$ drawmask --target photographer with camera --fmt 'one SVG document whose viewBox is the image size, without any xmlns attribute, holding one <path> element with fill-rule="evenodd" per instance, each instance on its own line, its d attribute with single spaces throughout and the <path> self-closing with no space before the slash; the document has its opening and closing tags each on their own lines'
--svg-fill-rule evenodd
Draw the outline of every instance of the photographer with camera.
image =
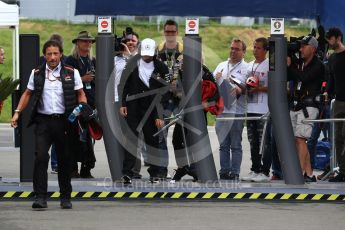
<svg viewBox="0 0 345 230">
<path fill-rule="evenodd" d="M 83 84 L 83 89 L 87 98 L 87 103 L 92 107 L 90 108 L 95 109 L 95 76 L 96 60 L 93 56 L 92 51 L 92 45 L 95 41 L 95 38 L 87 31 L 81 31 L 76 38 L 71 41 L 74 45 L 71 55 L 67 57 L 65 61 L 66 65 L 72 66 L 79 71 Z M 79 141 L 79 137 L 76 137 L 75 143 L 74 160 L 72 163 L 72 170 L 71 174 L 72 178 L 94 178 L 91 174 L 91 169 L 94 168 L 96 160 L 93 147 L 93 142 L 91 136 L 86 130 L 86 135 L 83 141 Z M 78 172 L 78 163 L 76 162 L 81 162 L 80 175 Z"/>
<path fill-rule="evenodd" d="M 339 28 L 330 28 L 326 34 L 326 39 L 328 43 L 330 48 L 334 50 L 334 52 L 329 58 L 329 65 L 330 75 L 327 92 L 331 97 L 335 96 L 334 109 L 334 118 L 345 118 L 345 81 L 344 77 L 345 69 L 345 47 L 343 43 L 343 34 Z M 337 162 L 339 167 L 339 174 L 333 178 L 328 181 L 332 182 L 345 182 L 345 154 L 344 150 L 345 144 L 344 145 L 345 135 L 345 127 L 344 122 L 335 122 L 335 145 Z"/>
<path fill-rule="evenodd" d="M 140 44 L 139 39 L 139 35 L 130 27 L 126 27 L 125 31 L 123 31 L 123 36 L 120 38 L 116 38 L 115 43 L 116 56 L 114 58 L 114 71 L 115 75 L 114 84 L 115 106 L 117 112 L 120 108 L 121 104 L 119 101 L 118 90 L 118 86 L 121 80 L 121 76 L 127 62 L 134 56 L 138 53 L 138 45 Z M 132 170 L 133 171 L 132 178 L 135 179 L 141 179 L 142 175 L 140 174 L 141 166 L 141 155 L 139 151 L 138 154 L 137 161 Z M 121 116 L 120 119 L 121 131 L 124 132 L 126 127 L 124 125 L 125 121 Z M 138 148 L 142 150 L 142 154 L 145 154 L 144 150 L 146 145 L 142 144 L 144 145 Z"/>
<path fill-rule="evenodd" d="M 300 50 L 301 64 L 292 62 L 290 57 L 287 58 L 287 71 L 288 81 L 290 81 L 290 115 L 295 137 L 296 145 L 298 152 L 301 168 L 304 175 L 305 182 L 316 182 L 316 178 L 313 174 L 313 170 L 311 166 L 310 156 L 306 141 L 311 136 L 313 125 L 313 123 L 303 123 L 302 121 L 306 119 L 316 119 L 319 113 L 318 107 L 318 103 L 315 99 L 320 93 L 325 76 L 325 68 L 323 64 L 316 55 L 318 46 L 318 42 L 314 36 L 306 36 L 301 40 L 299 41 L 300 45 L 299 52 Z"/>
</svg>

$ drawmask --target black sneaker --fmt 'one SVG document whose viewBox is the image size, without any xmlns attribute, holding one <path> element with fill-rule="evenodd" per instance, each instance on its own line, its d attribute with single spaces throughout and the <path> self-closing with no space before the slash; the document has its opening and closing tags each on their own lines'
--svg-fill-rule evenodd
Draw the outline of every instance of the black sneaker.
<svg viewBox="0 0 345 230">
<path fill-rule="evenodd" d="M 181 168 L 177 168 L 175 171 L 175 173 L 172 179 L 172 180 L 179 181 L 180 181 L 183 176 L 187 175 L 187 171 L 185 167 Z"/>
<path fill-rule="evenodd" d="M 239 174 L 231 173 L 230 173 L 229 177 L 231 178 L 228 180 L 237 180 L 238 182 L 239 178 Z"/>
<path fill-rule="evenodd" d="M 132 183 L 131 178 L 130 176 L 126 175 L 125 174 L 122 178 L 123 185 L 124 184 L 131 184 Z"/>
<path fill-rule="evenodd" d="M 85 179 L 90 179 L 94 178 L 92 174 L 91 173 L 91 169 L 86 168 L 82 168 L 80 171 L 80 178 L 85 178 L 83 179 L 87 178 Z"/>
<path fill-rule="evenodd" d="M 230 180 L 230 174 L 228 173 L 221 173 L 220 175 L 220 179 L 223 180 Z"/>
<path fill-rule="evenodd" d="M 341 173 L 338 174 L 338 175 L 330 179 L 329 178 L 329 182 L 345 182 L 345 175 Z"/>
<path fill-rule="evenodd" d="M 194 170 L 187 169 L 187 174 L 192 177 L 193 177 L 193 182 L 194 182 L 198 181 L 198 177 L 196 171 Z"/>
<path fill-rule="evenodd" d="M 304 181 L 307 183 L 317 182 L 315 175 L 311 176 L 307 176 L 305 173 L 304 177 Z"/>
<path fill-rule="evenodd" d="M 60 207 L 63 209 L 72 209 L 72 204 L 70 200 L 71 199 L 63 198 L 62 198 L 60 202 Z"/>
<path fill-rule="evenodd" d="M 152 183 L 159 183 L 161 179 L 158 177 L 150 177 L 149 181 Z"/>
<path fill-rule="evenodd" d="M 71 178 L 80 178 L 80 175 L 77 170 L 76 171 L 72 171 L 71 174 Z"/>
<path fill-rule="evenodd" d="M 36 199 L 35 197 L 35 200 L 32 205 L 32 208 L 36 210 L 42 210 L 47 208 L 47 203 L 46 199 L 41 197 L 37 197 Z"/>
</svg>

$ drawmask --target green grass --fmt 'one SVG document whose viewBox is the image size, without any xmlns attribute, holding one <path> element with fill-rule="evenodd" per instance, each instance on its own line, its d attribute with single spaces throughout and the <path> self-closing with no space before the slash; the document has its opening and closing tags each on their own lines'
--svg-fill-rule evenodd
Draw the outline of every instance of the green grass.
<svg viewBox="0 0 345 230">
<path fill-rule="evenodd" d="M 252 50 L 252 44 L 254 39 L 258 37 L 268 37 L 270 30 L 269 26 L 257 26 L 253 27 L 233 26 L 225 26 L 214 23 L 207 25 L 201 26 L 200 33 L 203 43 L 202 47 L 206 65 L 212 70 L 222 61 L 226 60 L 228 56 L 228 48 L 229 42 L 235 37 L 242 38 L 246 43 L 248 48 L 244 60 L 249 61 L 253 59 Z M 97 33 L 97 24 L 69 24 L 63 21 L 41 20 L 21 20 L 19 30 L 21 34 L 39 34 L 41 47 L 52 33 L 58 33 L 62 35 L 64 39 L 64 51 L 65 55 L 69 55 L 72 48 L 72 39 L 76 37 L 79 32 L 83 30 L 89 30 L 95 37 Z M 126 26 L 131 26 L 139 35 L 141 39 L 148 37 L 152 38 L 159 43 L 163 40 L 163 36 L 162 26 L 157 30 L 158 25 L 140 22 L 115 22 L 115 29 L 117 34 L 121 35 Z M 4 47 L 6 60 L 4 65 L 0 65 L 0 72 L 5 76 L 12 76 L 12 31 L 4 29 L 0 29 L 0 46 Z M 9 97 L 5 102 L 4 108 L 0 117 L 0 122 L 9 122 L 11 117 L 11 100 Z M 305 28 L 285 28 L 286 32 L 286 36 L 301 36 L 309 33 L 309 29 Z M 182 40 L 184 32 L 184 26 L 179 26 L 180 35 L 179 40 Z M 209 115 L 209 124 L 214 124 L 214 117 Z M 30 58 L 29 53 L 26 57 Z M 96 53 L 94 49 L 94 54 Z"/>
</svg>

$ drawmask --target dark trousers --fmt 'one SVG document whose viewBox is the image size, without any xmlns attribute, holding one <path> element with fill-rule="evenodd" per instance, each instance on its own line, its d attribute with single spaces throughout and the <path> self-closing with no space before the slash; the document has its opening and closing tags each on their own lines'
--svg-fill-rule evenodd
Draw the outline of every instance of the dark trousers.
<svg viewBox="0 0 345 230">
<path fill-rule="evenodd" d="M 345 122 L 336 122 L 335 125 L 335 141 L 336 157 L 339 168 L 340 173 L 345 174 Z M 345 118 L 345 102 L 335 100 L 334 107 L 334 118 Z"/>
<path fill-rule="evenodd" d="M 251 171 L 253 171 L 256 173 L 260 173 L 261 171 L 262 163 L 261 165 L 262 156 L 260 153 L 260 146 L 262 137 L 263 129 L 265 121 L 261 120 L 248 120 L 247 123 L 247 131 L 248 139 L 250 144 L 251 158 L 252 164 Z M 251 113 L 246 115 L 249 117 L 258 117 L 263 115 L 261 114 L 257 114 Z"/>
<path fill-rule="evenodd" d="M 158 137 L 152 137 L 158 130 L 155 125 L 155 118 L 151 115 L 147 118 L 146 122 L 142 120 L 144 116 L 138 116 L 136 113 L 129 111 L 128 116 L 126 120 L 129 128 L 125 130 L 126 142 L 126 148 L 124 156 L 122 173 L 125 175 L 132 176 L 133 172 L 132 170 L 135 165 L 138 156 L 137 154 L 138 138 L 139 132 L 141 130 L 137 130 L 140 123 L 144 122 L 142 129 L 143 135 L 147 150 L 147 156 L 150 166 L 148 170 L 150 176 L 155 177 L 159 173 L 162 168 L 161 163 L 161 159 L 159 151 L 158 142 L 159 142 Z"/>
<path fill-rule="evenodd" d="M 71 137 L 73 140 L 73 145 L 72 160 L 73 164 L 72 167 L 72 171 L 74 171 L 78 172 L 78 162 L 81 162 L 81 167 L 80 171 L 82 172 L 84 170 L 90 172 L 91 169 L 94 168 L 96 160 L 94 152 L 93 141 L 89 132 L 88 133 L 88 130 L 83 131 L 86 132 L 84 141 L 80 141 L 80 137 L 77 131 L 78 130 L 73 130 L 73 135 L 72 133 Z"/>
<path fill-rule="evenodd" d="M 46 197 L 47 193 L 47 189 L 48 177 L 47 172 L 49 161 L 49 156 L 48 152 L 51 145 L 54 143 L 56 150 L 58 165 L 58 181 L 60 189 L 61 198 L 70 198 L 72 189 L 70 174 L 70 167 L 71 163 L 70 158 L 70 154 L 68 150 L 69 142 L 70 125 L 65 117 L 54 118 L 50 116 L 42 115 L 38 115 L 36 118 L 36 122 L 35 137 L 36 135 L 35 152 L 34 170 L 33 181 L 33 187 L 35 196 Z"/>
</svg>

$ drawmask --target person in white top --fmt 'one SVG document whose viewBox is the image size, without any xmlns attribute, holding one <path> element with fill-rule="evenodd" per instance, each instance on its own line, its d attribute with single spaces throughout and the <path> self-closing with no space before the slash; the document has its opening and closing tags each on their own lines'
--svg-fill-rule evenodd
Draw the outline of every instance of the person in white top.
<svg viewBox="0 0 345 230">
<path fill-rule="evenodd" d="M 243 60 L 246 50 L 246 45 L 241 39 L 233 39 L 230 45 L 229 60 L 222 62 L 218 65 L 213 73 L 217 82 L 220 94 L 224 100 L 224 110 L 222 114 L 217 117 L 218 118 L 241 116 L 244 116 L 245 108 L 245 84 L 247 76 L 247 63 Z M 244 124 L 244 120 L 235 120 L 221 121 L 217 120 L 215 128 L 220 146 L 219 150 L 220 156 L 220 179 L 231 180 L 239 180 L 240 169 L 242 160 L 242 133 Z"/>
<path fill-rule="evenodd" d="M 266 56 L 268 48 L 268 42 L 266 38 L 262 37 L 255 39 L 253 47 L 253 54 L 256 59 L 249 63 L 247 73 L 248 77 L 247 84 L 248 88 L 247 93 L 247 117 L 259 117 L 268 113 L 268 80 L 269 62 Z M 250 145 L 251 157 L 252 164 L 249 175 L 241 179 L 245 181 L 269 181 L 269 176 L 268 176 L 271 164 L 271 160 L 270 157 L 264 158 L 260 152 L 260 147 L 265 121 L 261 120 L 247 120 L 247 132 Z M 250 84 L 249 79 L 255 82 L 255 84 Z"/>
<path fill-rule="evenodd" d="M 17 127 L 17 123 L 20 113 L 28 104 L 31 97 L 33 97 L 32 115 L 31 123 L 36 123 L 35 132 L 35 156 L 33 182 L 33 187 L 35 195 L 35 200 L 32 206 L 33 209 L 38 209 L 47 208 L 47 171 L 49 159 L 48 151 L 53 142 L 55 143 L 58 160 L 58 177 L 60 189 L 61 208 L 66 209 L 73 208 L 70 200 L 72 190 L 70 172 L 70 156 L 71 154 L 69 150 L 71 136 L 75 127 L 68 121 L 67 117 L 73 110 L 77 104 L 82 102 L 86 103 L 87 99 L 83 90 L 83 85 L 78 71 L 70 67 L 65 66 L 60 62 L 63 51 L 61 44 L 54 40 L 48 40 L 43 47 L 43 53 L 46 59 L 46 65 L 32 71 L 27 88 L 21 97 L 19 103 L 11 120 L 11 127 Z"/>
<path fill-rule="evenodd" d="M 140 43 L 139 39 L 139 35 L 131 28 L 130 33 L 125 34 L 121 40 L 119 53 L 114 57 L 114 84 L 115 106 L 116 110 L 118 111 L 120 107 L 118 92 L 118 88 L 123 70 L 130 59 L 138 53 L 138 46 Z M 146 147 L 143 141 L 140 141 L 138 155 L 137 160 L 133 169 L 133 173 L 132 178 L 135 179 L 141 179 L 142 175 L 140 174 L 141 166 L 141 155 L 143 155 L 145 161 L 146 159 Z M 119 119 L 122 133 L 126 128 L 124 124 L 126 123 L 124 119 L 120 115 Z M 128 26 L 126 30 L 127 32 Z M 142 136 L 142 134 L 139 135 Z M 126 140 L 121 140 L 124 141 Z"/>
<path fill-rule="evenodd" d="M 5 52 L 4 48 L 0 47 L 0 64 L 4 64 L 5 56 Z M 0 115 L 3 107 L 3 101 L 0 100 Z"/>
</svg>

